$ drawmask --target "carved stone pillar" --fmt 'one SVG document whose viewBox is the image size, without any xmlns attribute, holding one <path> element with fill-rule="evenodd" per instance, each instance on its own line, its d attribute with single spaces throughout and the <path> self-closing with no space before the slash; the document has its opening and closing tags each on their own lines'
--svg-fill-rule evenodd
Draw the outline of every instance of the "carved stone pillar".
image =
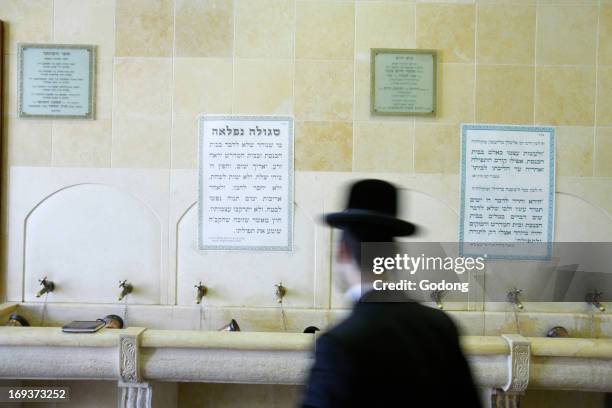
<svg viewBox="0 0 612 408">
<path fill-rule="evenodd" d="M 128 328 L 120 335 L 119 342 L 119 375 L 120 379 L 118 384 L 119 390 L 118 408 L 151 408 L 152 392 L 151 385 L 143 381 L 140 372 L 139 354 L 140 336 L 147 329 L 141 328 Z"/>
<path fill-rule="evenodd" d="M 494 390 L 492 394 L 492 398 L 491 405 L 492 408 L 520 408 L 520 399 L 523 393 L 517 393 L 505 392 L 501 390 Z"/>
<path fill-rule="evenodd" d="M 492 408 L 519 408 L 521 396 L 525 394 L 529 381 L 530 357 L 531 353 L 530 348 L 530 343 L 524 336 L 513 334 L 511 335 L 502 335 L 510 347 L 510 354 L 508 357 L 508 379 L 502 389 L 493 390 L 491 404 Z"/>
<path fill-rule="evenodd" d="M 151 399 L 152 401 L 152 389 L 151 385 L 145 382 L 133 383 L 127 383 L 119 382 L 118 386 L 119 388 L 119 397 L 118 408 L 151 408 L 152 406 Z"/>
</svg>

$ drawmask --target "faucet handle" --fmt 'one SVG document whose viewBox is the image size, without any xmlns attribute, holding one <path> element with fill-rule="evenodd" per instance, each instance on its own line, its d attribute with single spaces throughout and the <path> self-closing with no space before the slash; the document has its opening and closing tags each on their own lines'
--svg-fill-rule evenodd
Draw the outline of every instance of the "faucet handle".
<svg viewBox="0 0 612 408">
<path fill-rule="evenodd" d="M 514 288 L 510 290 L 507 294 L 507 300 L 514 306 L 519 309 L 523 309 L 523 305 L 519 298 L 519 295 L 524 291 L 521 289 L 519 289 L 515 287 Z"/>
<path fill-rule="evenodd" d="M 126 280 L 121 280 L 123 281 L 119 281 L 119 286 L 122 290 L 120 295 L 118 298 L 119 301 L 123 300 L 127 295 L 132 293 L 133 289 L 133 285 Z"/>
<path fill-rule="evenodd" d="M 196 304 L 200 304 L 203 297 L 206 296 L 208 289 L 205 285 L 203 285 L 201 281 L 197 284 L 193 286 L 197 289 L 196 302 Z"/>
<path fill-rule="evenodd" d="M 275 294 L 277 299 L 277 303 L 282 303 L 284 297 L 285 297 L 287 290 L 285 286 L 283 286 L 282 282 L 278 282 L 280 283 L 275 284 L 276 289 Z"/>
<path fill-rule="evenodd" d="M 47 275 L 43 278 L 38 280 L 40 284 L 40 285 L 44 287 L 36 294 L 36 297 L 41 297 L 43 294 L 53 292 L 55 288 L 54 282 L 47 279 Z"/>
<path fill-rule="evenodd" d="M 597 290 L 593 290 L 593 291 L 586 294 L 585 299 L 586 302 L 594 306 L 600 310 L 602 313 L 606 310 L 605 306 L 601 304 L 601 298 L 603 294 L 603 292 Z"/>
<path fill-rule="evenodd" d="M 430 297 L 436 304 L 439 309 L 443 309 L 444 307 L 442 303 L 442 299 L 446 293 L 446 290 L 441 290 L 437 289 L 430 292 Z"/>
<path fill-rule="evenodd" d="M 603 296 L 603 292 L 597 290 L 593 290 L 593 291 L 587 293 L 585 297 L 585 300 L 590 303 L 591 302 L 599 302 L 601 299 L 602 294 Z"/>
</svg>

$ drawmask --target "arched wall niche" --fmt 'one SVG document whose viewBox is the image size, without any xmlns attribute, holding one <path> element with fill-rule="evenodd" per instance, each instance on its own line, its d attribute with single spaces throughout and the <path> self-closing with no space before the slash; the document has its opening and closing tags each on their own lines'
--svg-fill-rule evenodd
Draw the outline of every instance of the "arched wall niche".
<svg viewBox="0 0 612 408">
<path fill-rule="evenodd" d="M 159 218 L 147 205 L 130 194 L 111 186 L 101 184 L 85 183 L 63 188 L 46 197 L 31 210 L 24 221 L 24 252 L 23 270 L 24 276 L 24 300 L 29 301 L 40 300 L 34 296 L 40 288 L 37 280 L 45 276 L 56 283 L 56 288 L 48 301 L 61 302 L 112 303 L 117 302 L 119 280 L 127 279 L 136 288 L 130 296 L 130 301 L 143 304 L 158 304 L 160 294 L 161 248 L 161 226 Z"/>
<path fill-rule="evenodd" d="M 612 216 L 602 208 L 574 194 L 566 192 L 557 192 L 555 206 L 556 213 L 555 222 L 555 241 L 560 242 L 608 242 L 612 241 Z"/>
<path fill-rule="evenodd" d="M 198 224 L 197 219 L 197 203 L 193 203 L 179 220 L 176 231 L 177 253 L 177 304 L 182 305 L 195 305 L 195 284 L 201 281 L 208 287 L 209 291 L 204 301 L 207 306 L 242 306 L 277 307 L 274 284 L 281 282 L 287 287 L 288 295 L 283 303 L 288 307 L 313 307 L 315 285 L 314 281 L 317 270 L 316 256 L 317 225 L 312 214 L 297 202 L 294 205 L 294 246 L 292 252 L 278 251 L 216 251 L 198 250 L 197 245 Z"/>
</svg>

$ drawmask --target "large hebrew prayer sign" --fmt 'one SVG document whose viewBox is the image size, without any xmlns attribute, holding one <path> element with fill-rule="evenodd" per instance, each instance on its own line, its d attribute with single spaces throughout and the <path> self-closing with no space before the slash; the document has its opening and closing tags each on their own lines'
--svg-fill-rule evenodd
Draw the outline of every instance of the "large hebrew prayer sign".
<svg viewBox="0 0 612 408">
<path fill-rule="evenodd" d="M 502 248 L 496 257 L 503 258 L 512 257 L 522 259 L 543 259 L 550 256 L 553 238 L 555 180 L 555 151 L 554 128 L 547 127 L 483 125 L 463 125 L 461 137 L 461 189 L 460 240 L 464 245 L 468 243 L 519 243 L 514 248 L 521 253 Z M 534 252 L 525 253 L 527 249 Z"/>
<path fill-rule="evenodd" d="M 209 250 L 275 250 L 292 251 L 293 203 L 293 119 L 289 117 L 257 116 L 222 116 L 204 115 L 199 118 L 198 128 L 199 138 L 199 248 Z"/>
</svg>

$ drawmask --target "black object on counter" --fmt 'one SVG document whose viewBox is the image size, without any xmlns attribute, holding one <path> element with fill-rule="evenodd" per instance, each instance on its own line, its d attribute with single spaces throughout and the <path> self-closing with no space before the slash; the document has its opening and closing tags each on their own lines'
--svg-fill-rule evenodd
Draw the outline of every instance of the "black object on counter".
<svg viewBox="0 0 612 408">
<path fill-rule="evenodd" d="M 29 322 L 23 317 L 15 313 L 12 313 L 9 317 L 9 322 L 8 320 L 7 326 L 12 326 L 19 327 L 21 326 L 26 327 L 30 326 Z"/>
<path fill-rule="evenodd" d="M 94 321 L 73 321 L 67 324 L 62 327 L 62 331 L 68 333 L 93 333 L 99 330 L 104 327 L 106 323 L 103 319 L 99 319 Z"/>
<path fill-rule="evenodd" d="M 221 331 L 233 331 L 231 332 L 237 331 L 241 331 L 241 330 L 236 320 L 235 319 L 231 319 L 230 323 L 229 323 L 218 330 Z"/>
<path fill-rule="evenodd" d="M 320 331 L 320 329 L 318 327 L 314 326 L 309 326 L 304 329 L 303 333 L 308 333 L 313 334 L 318 331 Z"/>
<path fill-rule="evenodd" d="M 123 320 L 120 316 L 112 314 L 106 316 L 102 319 L 105 323 L 105 328 L 112 329 L 120 329 L 124 328 L 124 324 Z"/>
<path fill-rule="evenodd" d="M 566 338 L 570 337 L 568 332 L 567 329 L 561 326 L 555 326 L 549 330 L 546 336 L 546 337 L 553 338 Z"/>
</svg>

